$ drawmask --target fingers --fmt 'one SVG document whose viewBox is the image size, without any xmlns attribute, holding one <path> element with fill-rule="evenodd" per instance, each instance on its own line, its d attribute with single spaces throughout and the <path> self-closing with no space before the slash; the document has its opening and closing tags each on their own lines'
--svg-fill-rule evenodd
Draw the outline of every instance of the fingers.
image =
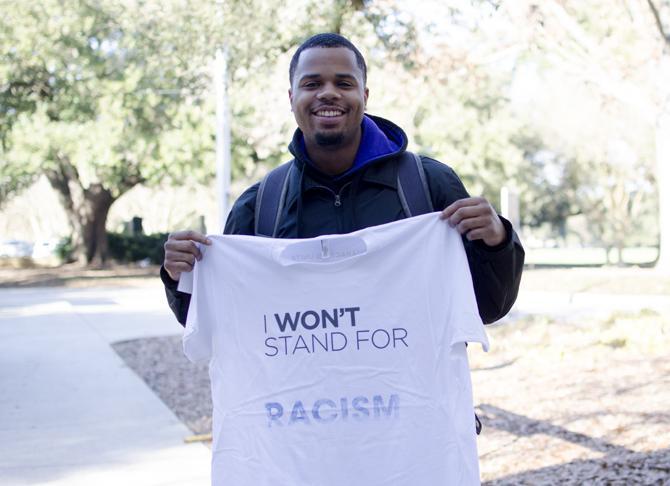
<svg viewBox="0 0 670 486">
<path fill-rule="evenodd" d="M 480 228 L 485 228 L 489 222 L 489 219 L 486 217 L 472 217 L 470 218 L 462 219 L 459 223 L 453 226 L 460 234 L 467 234 Z"/>
<path fill-rule="evenodd" d="M 165 254 L 163 266 L 173 280 L 178 280 L 182 272 L 188 272 L 192 271 L 194 264 L 203 257 L 197 243 L 211 245 L 211 241 L 204 235 L 195 231 L 188 230 L 186 231 L 179 231 L 171 233 L 164 245 Z"/>
<path fill-rule="evenodd" d="M 443 210 L 440 216 L 443 219 L 447 219 L 451 226 L 456 227 L 463 219 L 474 218 L 495 212 L 486 199 L 482 197 L 474 197 L 470 198 L 465 198 L 456 201 Z"/>
<path fill-rule="evenodd" d="M 488 201 L 482 197 L 471 197 L 457 200 L 451 204 L 443 210 L 440 217 L 443 219 L 450 219 L 454 214 L 460 210 L 469 208 L 473 208 L 482 205 L 488 205 Z"/>
<path fill-rule="evenodd" d="M 506 231 L 499 217 L 489 202 L 484 197 L 474 197 L 458 200 L 447 207 L 441 214 L 441 218 L 447 220 L 449 224 L 457 230 L 460 234 L 465 235 L 468 240 L 483 240 L 486 245 L 491 246 L 495 246 L 503 242 L 506 237 Z"/>
<path fill-rule="evenodd" d="M 168 240 L 190 240 L 208 245 L 212 242 L 204 235 L 196 231 L 190 230 L 185 230 L 183 231 L 177 231 L 172 233 L 168 236 Z"/>
</svg>

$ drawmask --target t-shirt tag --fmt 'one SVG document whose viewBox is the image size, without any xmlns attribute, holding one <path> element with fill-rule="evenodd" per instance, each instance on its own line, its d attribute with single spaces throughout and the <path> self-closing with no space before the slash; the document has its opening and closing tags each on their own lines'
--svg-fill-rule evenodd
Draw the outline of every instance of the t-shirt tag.
<svg viewBox="0 0 670 486">
<path fill-rule="evenodd" d="M 321 239 L 321 258 L 324 259 L 328 259 L 330 256 L 330 247 L 328 241 L 328 240 Z"/>
<path fill-rule="evenodd" d="M 298 263 L 333 263 L 345 260 L 366 253 L 368 250 L 366 242 L 361 238 L 357 236 L 339 236 L 334 238 L 314 238 L 308 239 L 294 243 L 292 242 L 283 247 L 279 247 L 275 252 L 276 257 L 280 263 L 287 265 Z"/>
</svg>

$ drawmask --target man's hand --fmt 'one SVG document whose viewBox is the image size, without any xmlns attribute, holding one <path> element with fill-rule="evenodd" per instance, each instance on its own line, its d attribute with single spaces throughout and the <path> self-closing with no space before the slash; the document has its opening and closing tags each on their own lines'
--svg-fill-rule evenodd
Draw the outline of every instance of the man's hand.
<svg viewBox="0 0 670 486">
<path fill-rule="evenodd" d="M 179 231 L 171 233 L 164 245 L 165 255 L 163 265 L 168 274 L 173 280 L 178 281 L 182 272 L 188 272 L 192 271 L 194 264 L 202 258 L 200 251 L 196 243 L 202 243 L 207 245 L 211 245 L 211 241 L 204 235 L 198 232 L 197 231 Z"/>
<path fill-rule="evenodd" d="M 494 247 L 506 240 L 506 230 L 499 217 L 489 202 L 484 197 L 472 197 L 457 200 L 442 211 L 441 218 L 447 220 L 451 226 L 457 229 L 460 234 L 464 234 L 469 241 L 481 239 L 487 246 Z"/>
</svg>

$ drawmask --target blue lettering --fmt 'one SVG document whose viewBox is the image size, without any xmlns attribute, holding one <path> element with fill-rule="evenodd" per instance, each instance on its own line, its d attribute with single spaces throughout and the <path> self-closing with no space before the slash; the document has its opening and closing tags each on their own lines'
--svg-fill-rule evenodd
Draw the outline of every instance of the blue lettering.
<svg viewBox="0 0 670 486">
<path fill-rule="evenodd" d="M 386 417 L 393 417 L 397 418 L 399 413 L 399 396 L 396 394 L 392 394 L 389 398 L 388 406 L 385 409 L 383 397 L 380 395 L 375 395 L 373 398 L 374 416 L 380 418 L 383 412 Z"/>
<path fill-rule="evenodd" d="M 298 335 L 292 354 L 295 354 L 297 350 L 302 349 L 303 349 L 309 353 L 310 353 L 309 349 L 306 344 L 303 337 L 300 335 Z"/>
<path fill-rule="evenodd" d="M 313 407 L 312 414 L 313 416 L 318 422 L 325 423 L 331 422 L 337 418 L 337 412 L 333 410 L 331 414 L 326 417 L 321 417 L 320 409 L 323 405 L 327 405 L 335 410 L 336 404 L 332 400 L 326 399 L 320 399 L 315 402 Z"/>
<path fill-rule="evenodd" d="M 348 411 L 349 413 L 347 398 L 342 398 L 340 399 L 341 411 L 341 416 L 344 421 L 348 418 Z"/>
<path fill-rule="evenodd" d="M 338 327 L 339 324 L 338 319 L 338 313 L 335 307 L 331 316 L 326 309 L 323 309 L 321 315 L 322 325 L 324 329 L 327 328 L 327 321 L 329 321 L 334 327 Z"/>
<path fill-rule="evenodd" d="M 381 328 L 376 330 L 372 333 L 371 340 L 373 345 L 378 349 L 382 349 L 386 348 L 389 344 L 391 339 L 389 333 L 384 329 Z M 380 333 L 385 336 L 385 339 L 382 337 L 380 342 L 380 339 L 375 340 L 375 337 Z"/>
<path fill-rule="evenodd" d="M 343 310 L 350 313 L 351 325 L 353 327 L 357 326 L 356 325 L 355 312 L 360 311 L 360 307 L 349 307 L 351 308 L 346 308 Z"/>
<path fill-rule="evenodd" d="M 364 405 L 370 401 L 365 397 L 359 396 L 352 399 L 352 408 L 357 411 L 351 415 L 356 419 L 360 420 L 364 419 L 369 416 L 369 411 Z"/>
<path fill-rule="evenodd" d="M 319 340 L 317 336 L 314 334 L 311 335 L 312 343 L 312 351 L 316 351 L 315 350 L 316 347 L 315 342 L 319 344 L 325 351 L 328 351 L 328 334 L 324 332 L 324 337 L 325 343 Z"/>
<path fill-rule="evenodd" d="M 306 424 L 309 424 L 309 419 L 306 411 L 301 401 L 296 401 L 293 407 L 289 421 L 289 425 L 293 424 L 297 422 L 301 421 Z"/>
<path fill-rule="evenodd" d="M 310 310 L 302 313 L 301 323 L 304 328 L 310 330 L 316 329 L 320 324 L 320 320 L 319 315 L 314 311 Z M 311 316 L 314 322 L 310 324 L 307 323 L 307 316 Z"/>
<path fill-rule="evenodd" d="M 264 353 L 265 355 L 270 357 L 275 356 L 277 355 L 279 351 L 277 347 L 270 343 L 276 341 L 276 339 L 272 337 L 268 337 L 270 338 L 266 338 L 265 343 L 266 347 L 274 349 L 274 353 L 270 354 L 267 352 Z"/>
<path fill-rule="evenodd" d="M 334 351 L 340 351 L 346 347 L 347 345 L 347 339 L 346 335 L 340 332 L 336 331 L 335 331 L 331 333 L 331 350 Z M 337 348 L 335 346 L 335 335 L 339 335 L 343 340 L 341 347 Z"/>
<path fill-rule="evenodd" d="M 274 314 L 276 321 L 281 332 L 285 332 L 288 324 L 291 330 L 295 331 L 297 327 L 299 320 L 300 313 L 296 311 L 294 319 L 292 318 L 290 313 L 286 312 L 283 321 L 278 314 Z"/>
<path fill-rule="evenodd" d="M 366 338 L 361 337 L 365 334 L 369 333 L 369 330 L 358 330 L 357 332 L 356 330 L 357 347 L 360 351 L 360 343 L 369 340 Z"/>
<path fill-rule="evenodd" d="M 283 408 L 281 404 L 276 402 L 271 403 L 266 403 L 265 405 L 268 415 L 268 427 L 272 427 L 273 423 L 277 422 L 276 425 L 282 425 L 280 419 L 283 414 Z"/>
<path fill-rule="evenodd" d="M 315 422 L 310 421 L 309 413 L 300 399 L 293 403 L 290 415 L 286 423 L 290 425 L 298 423 L 309 425 L 314 423 L 324 424 L 333 422 L 338 420 L 347 421 L 349 416 L 359 421 L 367 420 L 373 417 L 377 419 L 395 419 L 399 417 L 400 399 L 399 394 L 390 394 L 387 400 L 381 395 L 374 395 L 371 400 L 364 396 L 356 396 L 350 401 L 345 397 L 340 398 L 339 402 L 326 398 L 316 399 L 311 408 L 311 416 Z M 277 402 L 267 402 L 265 406 L 269 428 L 276 425 L 283 426 L 284 410 L 289 408 Z M 351 402 L 351 409 L 348 407 Z"/>
<path fill-rule="evenodd" d="M 284 341 L 284 353 L 285 355 L 288 354 L 288 345 L 287 343 L 290 338 L 290 336 L 280 336 L 276 338 Z"/>
<path fill-rule="evenodd" d="M 406 344 L 405 339 L 407 336 L 407 330 L 403 328 L 394 328 L 392 329 L 393 339 L 393 346 L 395 349 L 396 345 L 396 341 L 400 341 L 407 347 L 408 347 L 407 342 Z"/>
</svg>

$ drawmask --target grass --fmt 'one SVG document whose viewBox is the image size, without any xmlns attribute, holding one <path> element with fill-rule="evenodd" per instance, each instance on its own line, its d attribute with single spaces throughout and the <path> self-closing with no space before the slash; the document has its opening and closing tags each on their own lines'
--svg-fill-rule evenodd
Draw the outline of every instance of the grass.
<svg viewBox="0 0 670 486">
<path fill-rule="evenodd" d="M 578 268 L 526 269 L 522 277 L 522 290 L 570 293 L 625 294 L 632 295 L 665 295 L 670 296 L 670 274 L 663 274 L 653 269 L 629 267 L 598 267 L 594 268 Z"/>
<path fill-rule="evenodd" d="M 530 265 L 544 266 L 548 265 L 557 266 L 598 266 L 607 264 L 607 251 L 603 248 L 528 248 L 526 251 L 526 263 Z M 657 248 L 649 247 L 641 247 L 637 248 L 625 248 L 622 253 L 622 260 L 624 264 L 631 265 L 638 265 L 651 266 L 656 259 L 658 254 Z M 616 250 L 610 251 L 610 260 L 615 263 L 617 258 Z"/>
</svg>

